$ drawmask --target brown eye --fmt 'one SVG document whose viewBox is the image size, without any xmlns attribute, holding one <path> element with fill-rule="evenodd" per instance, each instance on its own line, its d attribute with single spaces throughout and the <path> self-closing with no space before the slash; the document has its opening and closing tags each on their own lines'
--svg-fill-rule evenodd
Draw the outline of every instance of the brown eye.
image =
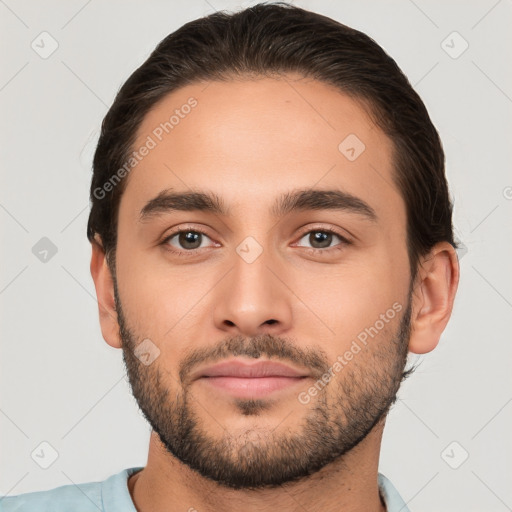
<svg viewBox="0 0 512 512">
<path fill-rule="evenodd" d="M 299 244 L 300 245 L 305 247 L 309 247 L 313 249 L 328 249 L 332 247 L 334 242 L 334 246 L 339 245 L 346 241 L 344 238 L 337 234 L 328 230 L 314 230 L 307 233 L 300 239 Z"/>
<path fill-rule="evenodd" d="M 315 248 L 325 248 L 329 247 L 332 242 L 333 237 L 332 233 L 323 232 L 319 231 L 309 233 L 309 243 Z"/>
<path fill-rule="evenodd" d="M 189 249 L 195 249 L 200 247 L 201 243 L 202 234 L 195 232 L 190 231 L 188 232 L 183 232 L 178 235 L 178 241 L 182 248 Z"/>
<path fill-rule="evenodd" d="M 192 250 L 200 248 L 204 246 L 205 239 L 209 239 L 205 234 L 198 231 L 192 230 L 185 230 L 176 233 L 168 238 L 165 242 L 173 247 L 180 250 Z"/>
</svg>

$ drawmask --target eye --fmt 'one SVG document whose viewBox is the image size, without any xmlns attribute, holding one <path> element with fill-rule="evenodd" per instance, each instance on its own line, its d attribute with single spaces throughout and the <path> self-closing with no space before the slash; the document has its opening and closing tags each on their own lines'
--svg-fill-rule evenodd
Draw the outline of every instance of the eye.
<svg viewBox="0 0 512 512">
<path fill-rule="evenodd" d="M 309 244 L 309 248 L 318 250 L 336 248 L 341 245 L 349 244 L 349 241 L 340 235 L 331 230 L 322 229 L 318 229 L 307 232 L 296 245 L 305 246 L 301 244 Z"/>
<path fill-rule="evenodd" d="M 208 239 L 211 243 L 211 239 L 204 233 L 196 229 L 185 229 L 187 230 L 182 230 L 175 233 L 166 238 L 163 243 L 172 247 L 178 250 L 192 251 L 193 250 L 209 246 Z"/>
<path fill-rule="evenodd" d="M 194 251 L 208 247 L 212 247 L 216 244 L 208 235 L 199 229 L 195 228 L 181 229 L 171 234 L 163 240 L 162 244 L 169 251 L 182 256 L 190 255 L 194 254 Z M 306 232 L 295 245 L 306 248 L 313 252 L 320 252 L 324 253 L 330 250 L 337 250 L 342 249 L 351 242 L 341 235 L 330 229 L 317 229 Z"/>
</svg>

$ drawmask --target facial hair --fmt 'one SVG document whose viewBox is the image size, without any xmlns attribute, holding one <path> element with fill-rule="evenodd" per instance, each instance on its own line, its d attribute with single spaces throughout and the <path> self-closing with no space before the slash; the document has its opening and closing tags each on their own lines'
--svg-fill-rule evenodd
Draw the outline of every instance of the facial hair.
<svg viewBox="0 0 512 512">
<path fill-rule="evenodd" d="M 133 395 L 145 417 L 169 453 L 205 478 L 231 489 L 256 489 L 273 488 L 305 478 L 342 457 L 360 443 L 385 416 L 394 402 L 401 382 L 412 370 L 404 371 L 407 360 L 411 310 L 411 294 L 395 332 L 384 329 L 376 340 L 372 340 L 335 376 L 307 406 L 297 402 L 297 407 L 303 407 L 306 412 L 304 419 L 292 432 L 280 433 L 279 429 L 263 432 L 253 428 L 235 436 L 226 429 L 221 437 L 211 436 L 205 428 L 205 420 L 195 412 L 201 409 L 191 392 L 189 375 L 191 369 L 207 361 L 218 361 L 235 356 L 288 361 L 310 369 L 313 374 L 321 378 L 333 364 L 321 349 L 300 349 L 285 338 L 264 334 L 249 338 L 238 336 L 229 337 L 215 346 L 190 352 L 179 364 L 179 379 L 173 381 L 173 390 L 169 386 L 169 372 L 157 365 L 158 360 L 147 366 L 141 363 L 134 351 L 137 345 L 144 337 L 137 336 L 129 327 L 123 312 L 116 283 L 114 279 L 115 298 L 123 350 L 123 357 Z M 233 401 L 237 411 L 244 416 L 258 416 L 275 405 L 271 399 L 239 399 Z"/>
</svg>

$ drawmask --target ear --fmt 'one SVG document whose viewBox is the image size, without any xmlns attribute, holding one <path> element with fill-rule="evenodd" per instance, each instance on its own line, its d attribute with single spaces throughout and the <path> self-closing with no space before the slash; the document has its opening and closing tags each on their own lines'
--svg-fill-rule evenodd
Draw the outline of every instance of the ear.
<svg viewBox="0 0 512 512">
<path fill-rule="evenodd" d="M 92 254 L 90 268 L 91 274 L 95 285 L 99 312 L 100 325 L 103 337 L 108 344 L 115 348 L 121 348 L 122 345 L 119 333 L 119 327 L 114 296 L 114 288 L 112 275 L 107 263 L 105 253 L 100 242 L 96 238 L 92 245 Z"/>
<path fill-rule="evenodd" d="M 409 351 L 419 354 L 428 353 L 436 347 L 451 315 L 459 280 L 459 264 L 455 249 L 447 242 L 442 242 L 435 245 L 428 255 L 421 259 L 418 270 L 418 274 L 414 285 L 412 314 L 411 319 L 411 334 L 409 344 Z"/>
</svg>

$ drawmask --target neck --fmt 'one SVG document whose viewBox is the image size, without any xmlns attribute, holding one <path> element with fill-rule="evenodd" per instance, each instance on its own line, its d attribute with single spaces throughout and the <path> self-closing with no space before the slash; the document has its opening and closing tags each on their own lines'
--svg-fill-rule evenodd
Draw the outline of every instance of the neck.
<svg viewBox="0 0 512 512">
<path fill-rule="evenodd" d="M 385 512 L 385 508 L 380 499 L 377 481 L 378 463 L 383 426 L 379 423 L 362 442 L 343 457 L 310 476 L 299 481 L 283 485 L 277 488 L 258 490 L 237 490 L 229 489 L 203 477 L 168 453 L 155 432 L 151 434 L 147 466 L 141 471 L 130 477 L 128 485 L 132 499 L 138 512 L 170 512 L 187 510 L 191 511 L 214 512 L 221 510 L 228 512 L 237 512 L 241 509 L 248 512 L 276 509 L 285 511 L 322 510 L 322 512 Z"/>
</svg>

